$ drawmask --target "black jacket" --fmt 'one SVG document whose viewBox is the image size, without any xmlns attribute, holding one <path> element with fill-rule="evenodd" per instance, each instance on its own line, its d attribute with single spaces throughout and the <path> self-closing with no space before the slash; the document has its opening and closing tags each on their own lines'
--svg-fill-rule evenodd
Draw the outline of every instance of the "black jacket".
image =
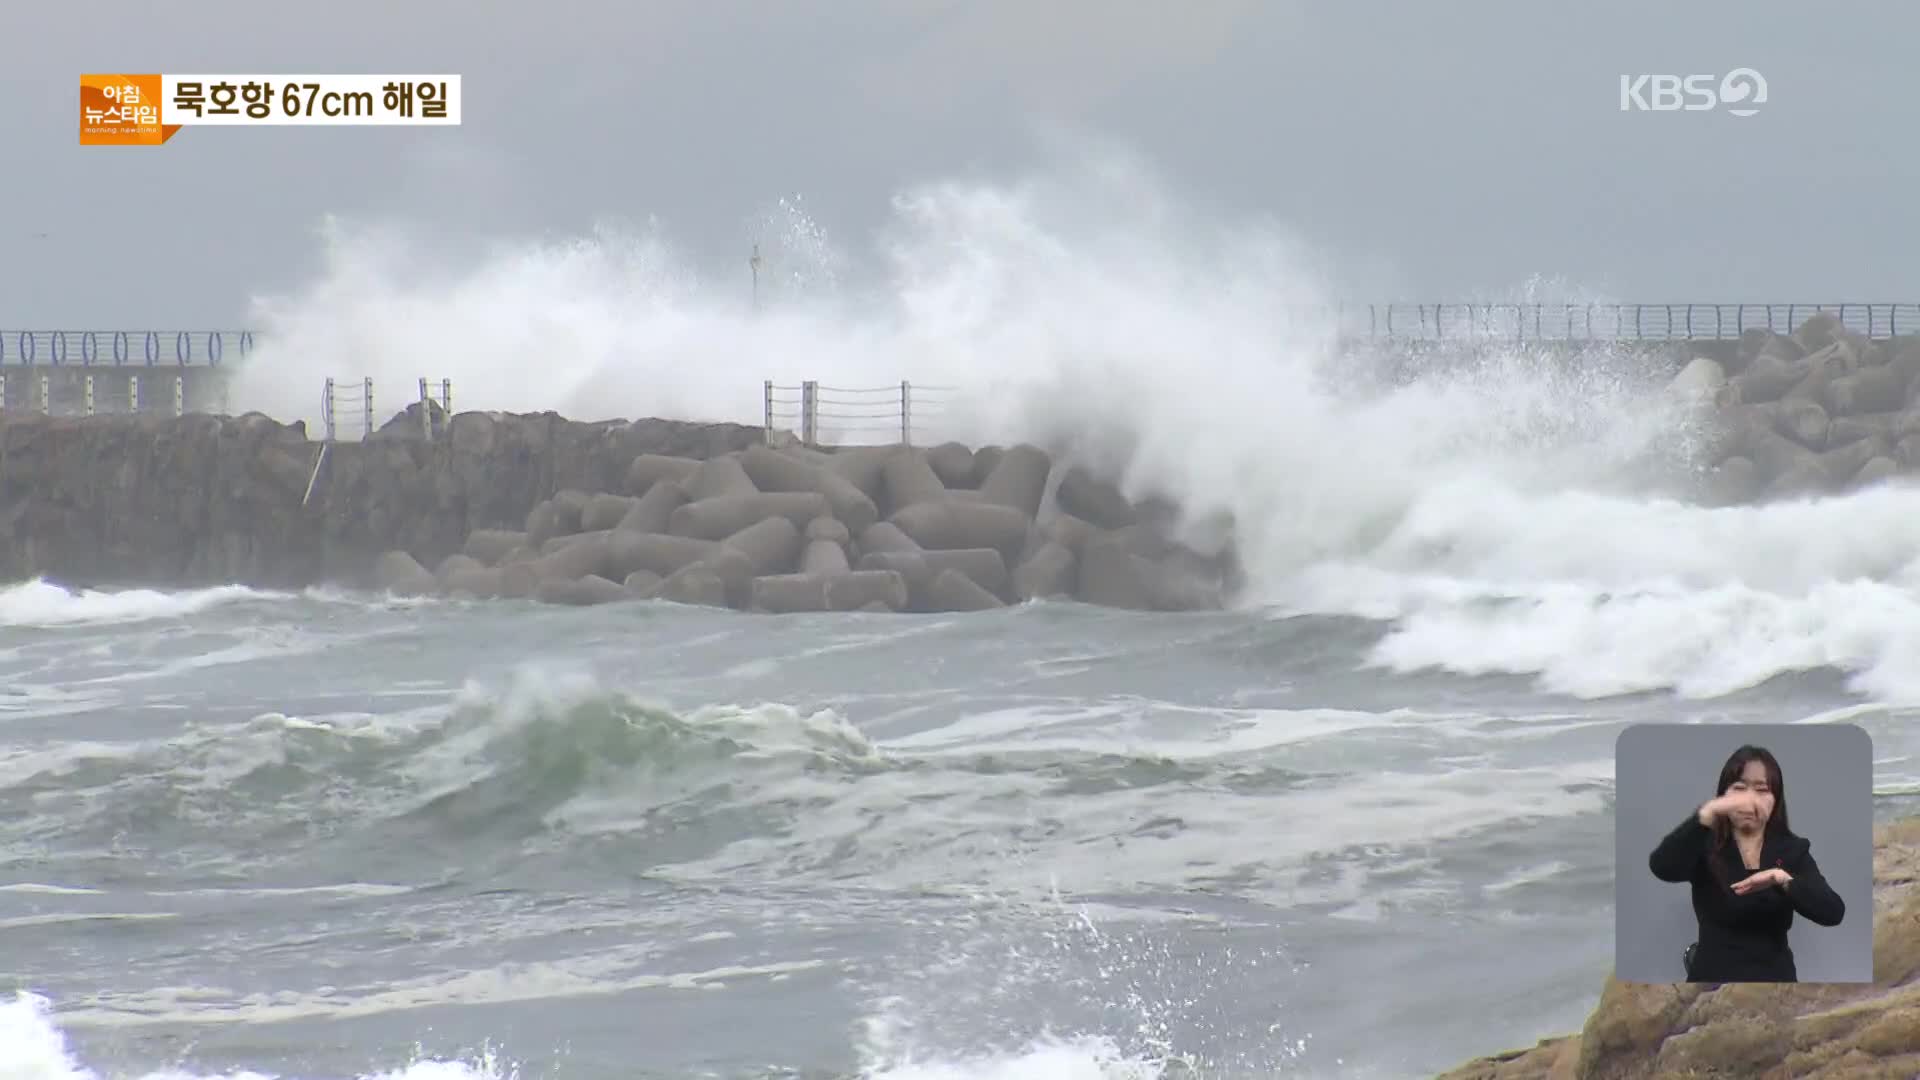
<svg viewBox="0 0 1920 1080">
<path fill-rule="evenodd" d="M 1810 852 L 1809 840 L 1789 833 L 1768 833 L 1763 840 L 1760 869 L 1783 868 L 1793 878 L 1789 888 L 1772 885 L 1744 896 L 1733 893 L 1730 886 L 1757 872 L 1746 870 L 1736 844 L 1730 840 L 1719 852 L 1713 851 L 1713 832 L 1691 814 L 1661 840 L 1649 857 L 1649 869 L 1662 881 L 1691 883 L 1692 903 L 1700 929 L 1692 982 L 1794 982 L 1798 977 L 1787 935 L 1796 912 L 1821 926 L 1838 926 L 1844 917 L 1845 904 L 1824 879 Z"/>
</svg>

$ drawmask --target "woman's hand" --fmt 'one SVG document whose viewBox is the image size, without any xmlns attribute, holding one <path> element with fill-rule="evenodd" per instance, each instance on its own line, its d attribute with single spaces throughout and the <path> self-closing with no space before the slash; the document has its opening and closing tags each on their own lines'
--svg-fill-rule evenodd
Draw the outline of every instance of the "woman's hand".
<svg viewBox="0 0 1920 1080">
<path fill-rule="evenodd" d="M 1731 886 L 1732 891 L 1737 895 L 1747 895 L 1772 886 L 1787 887 L 1793 879 L 1783 868 L 1774 867 L 1755 873 Z"/>
<path fill-rule="evenodd" d="M 1760 800 L 1754 793 L 1745 791 L 1730 791 L 1703 804 L 1698 812 L 1698 821 L 1704 826 L 1711 827 L 1716 820 L 1730 817 L 1737 812 L 1751 812 L 1757 815 L 1760 810 Z"/>
</svg>

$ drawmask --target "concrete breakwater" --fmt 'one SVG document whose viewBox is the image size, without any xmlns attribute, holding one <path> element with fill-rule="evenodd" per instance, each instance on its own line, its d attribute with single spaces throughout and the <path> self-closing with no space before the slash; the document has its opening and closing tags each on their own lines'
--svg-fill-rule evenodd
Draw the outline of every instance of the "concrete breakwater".
<svg viewBox="0 0 1920 1080">
<path fill-rule="evenodd" d="M 581 605 L 647 598 L 773 613 L 836 611 L 974 611 L 1040 598 L 1072 598 L 1091 603 L 1145 610 L 1186 610 L 1221 607 L 1239 583 L 1231 549 L 1201 553 L 1174 540 L 1175 507 L 1159 500 L 1130 501 L 1107 480 L 1078 467 L 1061 465 L 1036 445 L 971 448 L 952 442 L 930 448 L 856 447 L 827 452 L 796 446 L 755 445 L 700 460 L 652 453 L 635 456 L 617 486 L 565 488 L 532 508 L 519 529 L 482 528 L 431 569 L 410 550 L 392 550 L 379 557 L 373 584 L 397 593 L 524 598 Z"/>
<path fill-rule="evenodd" d="M 644 452 L 705 458 L 763 441 L 760 427 L 644 421 L 591 424 L 549 415 L 472 414 L 434 417 L 434 439 L 424 439 L 416 405 L 364 441 L 331 443 L 315 471 L 323 444 L 310 439 L 303 424 L 282 424 L 258 413 L 235 417 L 201 414 L 68 417 L 12 412 L 0 416 L 0 579 L 42 576 L 71 585 L 197 586 L 236 583 L 273 589 L 360 581 L 382 551 L 399 546 L 435 560 L 460 549 L 473 529 L 523 522 L 530 508 L 556 490 L 574 487 L 598 490 L 619 482 L 633 458 Z"/>
<path fill-rule="evenodd" d="M 1184 610 L 1229 604 L 1242 584 L 1229 528 L 1209 529 L 1224 539 L 1202 551 L 1178 543 L 1178 507 L 1167 498 L 1128 499 L 1105 477 L 1035 446 L 803 447 L 758 426 L 650 420 L 583 423 L 551 414 L 445 413 L 417 402 L 364 440 L 316 443 L 302 424 L 202 414 L 71 417 L 0 411 L 0 579 L 44 576 L 68 584 L 200 585 L 234 583 L 283 588 L 333 582 L 417 593 L 526 598 L 575 605 L 650 597 L 764 611 L 976 609 L 1050 595 L 1137 609 Z M 1755 328 L 1738 339 L 1678 344 L 1658 362 L 1690 401 L 1705 437 L 1692 457 L 1709 503 L 1735 504 L 1850 490 L 1920 473 L 1920 337 L 1871 338 L 1820 312 L 1786 334 Z"/>
<path fill-rule="evenodd" d="M 761 427 L 664 421 L 581 423 L 549 414 L 431 413 L 423 425 L 417 403 L 364 441 L 325 444 L 260 414 L 64 418 L 15 413 L 0 419 L 0 575 L 86 585 L 197 585 L 235 583 L 282 588 L 331 583 L 431 594 L 589 604 L 649 597 L 754 610 L 975 610 L 1047 595 L 1142 609 L 1194 609 L 1223 605 L 1239 582 L 1231 550 L 1197 552 L 1174 541 L 1175 507 L 1159 499 L 1131 502 L 1110 484 L 1035 447 L 850 447 L 828 452 L 791 445 L 774 448 Z"/>
<path fill-rule="evenodd" d="M 1846 491 L 1920 471 L 1920 336 L 1875 340 L 1845 328 L 1832 312 L 1807 318 L 1791 335 L 1755 329 L 1744 334 L 1735 346 L 1697 354 L 1675 380 L 1682 389 L 1714 404 L 1703 463 L 1710 466 L 1710 498 L 1722 504 Z"/>
</svg>

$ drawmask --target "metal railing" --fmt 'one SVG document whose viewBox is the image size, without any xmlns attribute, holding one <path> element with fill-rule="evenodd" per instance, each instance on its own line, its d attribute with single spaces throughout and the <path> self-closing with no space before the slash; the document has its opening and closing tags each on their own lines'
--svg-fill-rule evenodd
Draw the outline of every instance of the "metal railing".
<svg viewBox="0 0 1920 1080">
<path fill-rule="evenodd" d="M 248 356 L 254 347 L 254 333 L 242 330 L 214 331 L 0 330 L 0 365 L 25 366 L 132 366 L 217 367 L 226 361 Z"/>
<path fill-rule="evenodd" d="M 322 424 L 324 442 L 338 442 L 342 425 L 359 429 L 358 438 L 363 441 L 371 437 L 376 429 L 374 406 L 374 380 L 370 377 L 346 380 L 331 378 L 325 380 L 322 397 Z M 417 380 L 421 435 L 430 442 L 435 435 L 434 410 L 438 409 L 442 417 L 451 417 L 451 380 L 447 378 L 436 380 L 422 377 Z"/>
<path fill-rule="evenodd" d="M 330 377 L 325 380 L 322 398 L 322 421 L 325 442 L 337 441 L 339 424 L 343 419 L 350 423 L 358 420 L 362 440 L 370 438 L 374 430 L 373 395 L 373 379 L 369 377 L 343 384 Z"/>
<path fill-rule="evenodd" d="M 795 431 L 804 445 L 896 442 L 913 446 L 916 420 L 940 413 L 956 389 L 905 382 L 883 387 L 854 388 L 826 386 L 810 379 L 796 386 L 780 386 L 769 380 L 763 383 L 765 429 L 770 442 L 777 430 Z"/>
<path fill-rule="evenodd" d="M 185 415 L 187 403 L 187 380 L 180 375 L 151 374 L 144 378 L 137 370 L 118 374 L 87 372 L 74 377 L 62 376 L 57 382 L 44 367 L 37 374 L 0 369 L 0 410 L 19 407 L 46 415 L 92 416 L 164 411 L 175 416 Z M 226 387 L 220 387 L 218 407 L 225 411 Z"/>
<path fill-rule="evenodd" d="M 1508 340 L 1517 341 L 1668 341 L 1736 338 L 1751 328 L 1789 335 L 1815 313 L 1832 311 L 1847 329 L 1878 339 L 1920 332 L 1920 302 L 1652 303 L 1546 303 L 1440 303 L 1279 305 L 1283 323 L 1296 330 L 1320 332 L 1351 339 L 1434 341 Z M 0 366 L 137 366 L 214 367 L 251 355 L 257 334 L 250 330 L 168 331 L 0 330 Z"/>
<path fill-rule="evenodd" d="M 419 390 L 419 415 L 423 438 L 427 441 L 432 441 L 434 433 L 434 414 L 436 405 L 444 421 L 452 417 L 451 402 L 451 379 L 442 378 L 436 387 L 430 379 L 422 377 L 418 380 Z M 435 388 L 440 392 L 437 402 L 434 395 Z"/>
<path fill-rule="evenodd" d="M 1683 303 L 1655 304 L 1547 303 L 1504 304 L 1484 303 L 1395 304 L 1288 309 L 1288 318 L 1301 328 L 1322 329 L 1343 336 L 1400 340 L 1627 341 L 1731 340 L 1754 328 L 1789 335 L 1816 313 L 1832 312 L 1847 329 L 1875 338 L 1920 333 L 1920 303 L 1795 303 Z"/>
</svg>

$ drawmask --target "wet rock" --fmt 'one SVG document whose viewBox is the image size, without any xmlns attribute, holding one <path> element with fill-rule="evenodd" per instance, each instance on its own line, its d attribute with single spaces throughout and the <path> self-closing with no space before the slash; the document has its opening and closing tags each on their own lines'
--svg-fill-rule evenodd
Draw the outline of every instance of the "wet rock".
<svg viewBox="0 0 1920 1080">
<path fill-rule="evenodd" d="M 1818 1077 L 1824 1080 L 1879 1080 L 1920 1075 L 1920 941 L 1920 818 L 1905 818 L 1876 828 L 1874 871 L 1874 982 L 1865 984 L 1691 984 L 1669 985 L 1626 984 L 1606 975 L 1598 1004 L 1579 1034 L 1543 1040 L 1531 1048 L 1478 1059 L 1444 1074 L 1439 1080 L 1651 1080 L 1667 1076 Z"/>
<path fill-rule="evenodd" d="M 966 575 L 955 569 L 946 569 L 936 573 L 927 588 L 927 605 L 929 610 L 937 612 L 965 612 L 986 610 L 1005 606 L 1000 598 L 977 584 Z"/>
<path fill-rule="evenodd" d="M 1048 541 L 1024 561 L 1013 573 L 1013 593 L 1020 601 L 1070 596 L 1077 581 L 1077 561 L 1073 552 L 1059 543 Z"/>
<path fill-rule="evenodd" d="M 645 494 L 661 482 L 668 482 L 679 488 L 691 477 L 700 464 L 699 460 L 648 453 L 644 453 L 634 458 L 625 475 L 625 488 L 628 493 L 636 496 Z"/>
<path fill-rule="evenodd" d="M 580 520 L 580 531 L 589 532 L 610 530 L 617 527 L 639 500 L 626 496 L 604 493 L 600 493 L 591 496 L 581 511 Z"/>
<path fill-rule="evenodd" d="M 496 566 L 505 561 L 508 555 L 517 549 L 528 546 L 528 534 L 524 532 L 492 529 L 477 529 L 469 534 L 462 549 L 465 554 L 488 566 Z"/>
<path fill-rule="evenodd" d="M 542 603 L 578 606 L 587 606 L 618 602 L 634 599 L 634 594 L 623 585 L 599 576 L 590 574 L 576 579 L 551 579 L 540 581 L 533 598 Z"/>
<path fill-rule="evenodd" d="M 408 552 L 395 550 L 383 553 L 376 561 L 373 572 L 375 587 L 399 596 L 425 596 L 436 592 L 437 586 L 434 576 Z"/>
<path fill-rule="evenodd" d="M 816 492 L 790 492 L 721 495 L 690 502 L 673 511 L 670 517 L 669 531 L 677 535 L 703 539 L 724 539 L 768 517 L 781 516 L 800 528 L 831 511 L 826 497 Z"/>
<path fill-rule="evenodd" d="M 929 448 L 926 452 L 927 462 L 944 486 L 950 489 L 963 489 L 975 487 L 974 470 L 974 452 L 961 443 L 950 441 Z"/>
<path fill-rule="evenodd" d="M 618 530 L 639 533 L 665 533 L 669 531 L 672 514 L 689 500 L 677 481 L 669 479 L 662 479 L 657 481 L 632 503 L 626 513 L 615 526 Z"/>
<path fill-rule="evenodd" d="M 887 507 L 894 513 L 919 503 L 943 501 L 947 494 L 947 488 L 928 462 L 924 453 L 916 450 L 900 449 L 888 456 L 883 464 L 882 473 L 885 485 Z"/>
</svg>

